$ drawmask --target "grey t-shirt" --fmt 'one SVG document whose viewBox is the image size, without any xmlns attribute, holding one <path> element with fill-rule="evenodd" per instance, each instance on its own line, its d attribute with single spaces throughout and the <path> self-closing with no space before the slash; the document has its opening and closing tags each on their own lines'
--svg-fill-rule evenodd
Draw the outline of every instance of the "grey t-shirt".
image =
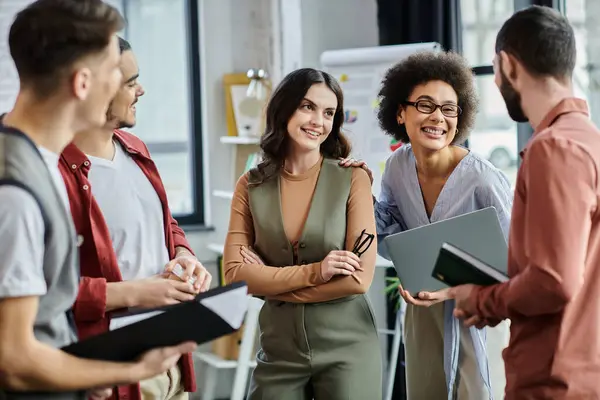
<svg viewBox="0 0 600 400">
<path fill-rule="evenodd" d="M 27 191 L 19 187 L 4 184 L 0 189 L 0 254 L 2 254 L 2 263 L 0 263 L 0 298 L 44 295 L 47 289 L 43 269 L 44 241 L 45 226 L 40 207 L 32 195 Z M 70 215 L 69 204 L 66 188 L 58 167 L 59 155 L 43 148 L 39 149 L 49 169 L 53 180 Z"/>
</svg>

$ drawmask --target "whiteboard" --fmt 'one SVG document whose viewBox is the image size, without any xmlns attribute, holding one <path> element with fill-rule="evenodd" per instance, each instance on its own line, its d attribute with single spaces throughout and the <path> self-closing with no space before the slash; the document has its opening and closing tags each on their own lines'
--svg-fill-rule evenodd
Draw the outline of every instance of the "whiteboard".
<svg viewBox="0 0 600 400">
<path fill-rule="evenodd" d="M 341 85 L 344 95 L 344 103 L 345 121 L 342 129 L 352 143 L 352 157 L 364 160 L 373 172 L 373 193 L 379 195 L 381 186 L 381 179 L 387 158 L 392 154 L 397 145 L 391 136 L 387 135 L 379 128 L 376 115 L 378 103 L 377 96 L 380 89 L 381 82 L 387 70 L 404 58 L 416 52 L 423 51 L 441 51 L 441 46 L 437 43 L 419 43 L 411 44 L 325 51 L 321 56 L 320 62 L 323 70 L 334 76 Z"/>
</svg>

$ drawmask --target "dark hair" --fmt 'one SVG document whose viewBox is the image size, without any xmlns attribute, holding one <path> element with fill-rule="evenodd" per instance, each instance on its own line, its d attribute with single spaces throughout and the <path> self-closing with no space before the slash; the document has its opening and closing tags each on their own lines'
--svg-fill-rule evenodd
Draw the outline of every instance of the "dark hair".
<svg viewBox="0 0 600 400">
<path fill-rule="evenodd" d="M 477 94 L 474 84 L 474 78 L 472 71 L 467 62 L 462 56 L 452 52 L 433 52 L 427 51 L 412 54 L 388 70 L 383 80 L 379 95 L 380 103 L 377 116 L 381 129 L 403 143 L 409 143 L 409 137 L 407 133 L 405 124 L 398 124 L 397 117 L 403 102 L 407 101 L 416 86 L 432 81 L 439 80 L 447 83 L 457 92 L 458 104 L 462 111 L 458 118 L 457 127 L 458 131 L 453 140 L 452 144 L 461 144 L 466 140 L 474 123 L 477 110 Z"/>
<path fill-rule="evenodd" d="M 123 38 L 119 36 L 118 35 L 118 39 L 120 52 L 122 54 L 123 52 L 131 50 L 131 46 L 129 42 Z"/>
<path fill-rule="evenodd" d="M 528 72 L 535 76 L 550 76 L 560 79 L 570 78 L 574 71 L 576 60 L 576 47 L 574 31 L 567 18 L 557 11 L 551 8 L 543 6 L 531 6 L 515 13 L 504 23 L 497 35 L 495 49 L 497 54 L 503 51 L 515 57 L 521 62 Z"/>
<path fill-rule="evenodd" d="M 251 184 L 259 184 L 275 176 L 280 170 L 287 155 L 289 139 L 287 128 L 288 122 L 300 105 L 310 87 L 315 84 L 324 83 L 335 95 L 337 99 L 337 106 L 333 119 L 332 129 L 329 135 L 320 147 L 320 151 L 325 157 L 337 159 L 346 157 L 350 154 L 351 146 L 346 137 L 342 134 L 341 129 L 344 119 L 343 96 L 342 90 L 335 78 L 325 72 L 310 68 L 302 68 L 289 73 L 276 88 L 269 101 L 266 111 L 266 127 L 260 143 L 263 161 L 254 169 L 250 171 Z"/>
<path fill-rule="evenodd" d="M 69 68 L 82 57 L 102 51 L 109 45 L 112 35 L 123 28 L 124 22 L 121 15 L 116 9 L 100 0 L 37 0 L 18 13 L 10 29 L 9 40 L 10 52 L 15 64 L 22 86 L 33 85 L 37 96 L 44 97 L 50 95 L 61 83 L 63 77 L 70 73 Z"/>
</svg>

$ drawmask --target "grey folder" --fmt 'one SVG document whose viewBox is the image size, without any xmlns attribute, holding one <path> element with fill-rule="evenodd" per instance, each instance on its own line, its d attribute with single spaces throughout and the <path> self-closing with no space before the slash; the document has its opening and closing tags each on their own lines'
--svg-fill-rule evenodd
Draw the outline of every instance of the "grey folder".
<svg viewBox="0 0 600 400">
<path fill-rule="evenodd" d="M 432 272 L 442 244 L 447 242 L 461 249 L 502 272 L 507 273 L 508 248 L 494 207 L 489 207 L 484 209 L 387 236 L 383 240 L 404 289 L 410 292 L 415 297 L 419 291 L 434 291 L 448 286 L 432 277 Z"/>
</svg>

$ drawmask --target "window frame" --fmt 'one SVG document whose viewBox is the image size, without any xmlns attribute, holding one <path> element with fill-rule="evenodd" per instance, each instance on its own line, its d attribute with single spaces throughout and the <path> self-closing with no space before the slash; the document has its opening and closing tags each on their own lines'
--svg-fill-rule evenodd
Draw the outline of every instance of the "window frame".
<svg viewBox="0 0 600 400">
<path fill-rule="evenodd" d="M 189 36 L 188 45 L 189 78 L 190 88 L 190 114 L 192 131 L 189 139 L 191 144 L 190 155 L 193 161 L 191 174 L 192 178 L 192 200 L 195 210 L 190 214 L 173 214 L 179 224 L 188 231 L 191 227 L 197 230 L 208 229 L 205 224 L 205 201 L 203 159 L 202 105 L 201 81 L 199 8 L 199 0 L 187 0 L 187 31 Z"/>
<path fill-rule="evenodd" d="M 187 150 L 191 159 L 190 167 L 191 185 L 192 189 L 191 200 L 194 212 L 187 214 L 172 214 L 179 224 L 185 231 L 196 231 L 213 230 L 213 228 L 206 225 L 205 204 L 206 204 L 205 181 L 203 166 L 204 157 L 203 150 L 202 111 L 200 41 L 200 29 L 199 0 L 185 0 L 186 15 L 185 19 L 187 38 L 187 46 L 186 53 L 188 65 L 189 114 L 191 131 L 187 143 L 181 142 L 161 143 L 156 146 L 152 143 L 146 143 L 151 154 L 171 154 Z M 123 17 L 127 21 L 128 14 L 127 0 L 121 0 Z M 129 24 L 125 24 L 124 37 L 128 37 Z"/>
<path fill-rule="evenodd" d="M 517 126 L 517 148 L 519 152 L 523 149 L 533 134 L 533 130 L 529 123 L 520 123 L 514 122 Z M 494 75 L 493 66 L 491 65 L 484 65 L 472 67 L 472 70 L 475 77 L 487 76 Z M 517 166 L 520 166 L 521 162 L 521 157 L 517 153 Z M 467 141 L 467 147 L 469 147 L 468 140 Z"/>
</svg>

